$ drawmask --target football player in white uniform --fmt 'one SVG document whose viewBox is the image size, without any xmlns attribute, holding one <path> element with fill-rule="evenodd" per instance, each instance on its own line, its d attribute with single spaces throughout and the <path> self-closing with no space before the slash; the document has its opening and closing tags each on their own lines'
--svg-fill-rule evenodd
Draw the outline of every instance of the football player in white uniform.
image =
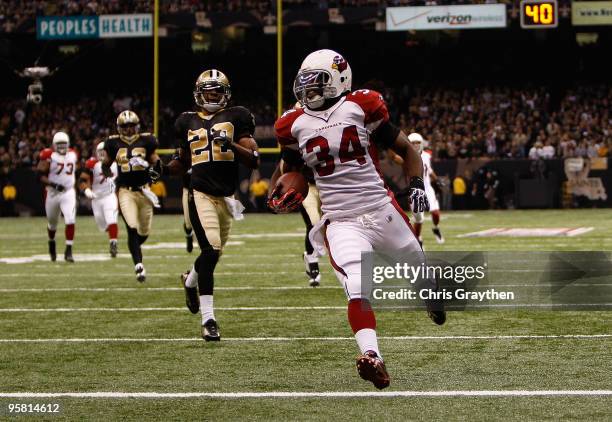
<svg viewBox="0 0 612 422">
<path fill-rule="evenodd" d="M 100 142 L 96 148 L 96 156 L 87 160 L 86 165 L 90 172 L 83 172 L 80 177 L 80 187 L 86 197 L 92 200 L 92 208 L 95 220 L 99 229 L 108 233 L 110 245 L 110 254 L 113 259 L 117 256 L 117 247 L 118 227 L 117 223 L 118 213 L 118 201 L 115 192 L 115 186 L 114 181 L 117 176 L 117 165 L 115 161 L 110 166 L 112 177 L 107 177 L 102 170 L 102 163 L 105 159 L 106 153 L 104 149 L 104 142 Z"/>
<path fill-rule="evenodd" d="M 432 182 L 436 181 L 437 177 L 431 165 L 431 152 L 425 149 L 426 140 L 418 133 L 410 133 L 408 138 L 415 148 L 420 152 L 423 163 L 423 170 L 425 190 L 430 206 L 430 210 L 433 226 L 432 231 L 436 239 L 437 243 L 441 244 L 445 241 L 438 226 L 440 221 L 440 208 Z M 422 245 L 421 231 L 424 218 L 424 213 L 415 213 L 415 223 L 414 225 L 415 233 Z"/>
<path fill-rule="evenodd" d="M 380 389 L 387 387 L 390 382 L 377 342 L 375 317 L 368 300 L 362 297 L 361 274 L 361 253 L 375 251 L 394 252 L 402 250 L 422 251 L 405 215 L 385 186 L 379 172 L 375 144 L 392 149 L 404 158 L 403 170 L 410 183 L 412 208 L 415 213 L 429 209 L 422 179 L 423 167 L 419 155 L 402 132 L 390 122 L 386 105 L 380 93 L 369 90 L 351 91 L 351 70 L 346 60 L 339 54 L 331 50 L 319 50 L 306 57 L 294 81 L 294 93 L 305 108 L 288 110 L 275 124 L 275 132 L 282 149 L 282 160 L 298 168 L 303 163 L 312 169 L 319 192 L 323 214 L 320 222 L 310 231 L 310 238 L 315 248 L 323 253 L 320 240 L 324 238 L 332 266 L 348 297 L 348 318 L 361 353 L 357 360 L 357 368 L 360 376 Z M 297 207 L 302 198 L 293 188 L 282 194 L 277 186 L 270 196 L 268 204 L 276 212 L 287 212 Z M 430 310 L 428 315 L 438 324 L 445 322 L 444 310 Z"/>
<path fill-rule="evenodd" d="M 55 235 L 60 214 L 64 216 L 65 230 L 65 239 L 66 245 L 63 259 L 68 262 L 74 262 L 72 248 L 75 231 L 76 208 L 75 173 L 78 168 L 78 157 L 76 152 L 69 148 L 69 136 L 64 132 L 55 132 L 52 143 L 52 148 L 47 148 L 41 151 L 37 168 L 42 183 L 46 186 L 45 209 L 48 222 L 47 228 L 49 253 L 52 261 L 56 261 L 56 250 Z"/>
</svg>

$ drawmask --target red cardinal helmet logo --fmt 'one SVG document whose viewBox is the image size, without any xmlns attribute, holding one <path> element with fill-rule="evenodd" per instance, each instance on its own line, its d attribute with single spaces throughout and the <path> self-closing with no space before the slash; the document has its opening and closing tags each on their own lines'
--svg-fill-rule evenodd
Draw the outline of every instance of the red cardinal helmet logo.
<svg viewBox="0 0 612 422">
<path fill-rule="evenodd" d="M 341 56 L 338 55 L 333 58 L 333 61 L 332 68 L 337 70 L 341 73 L 345 70 L 347 69 L 348 65 L 347 61 Z"/>
</svg>

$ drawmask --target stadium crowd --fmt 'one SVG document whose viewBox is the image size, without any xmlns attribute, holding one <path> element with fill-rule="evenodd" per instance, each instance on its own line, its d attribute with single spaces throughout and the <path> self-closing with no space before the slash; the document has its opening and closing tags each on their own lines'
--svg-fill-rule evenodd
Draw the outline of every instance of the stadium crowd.
<svg viewBox="0 0 612 422">
<path fill-rule="evenodd" d="M 573 90 L 568 90 L 556 106 L 551 104 L 550 95 L 545 89 L 480 88 L 468 90 L 446 89 L 421 89 L 411 92 L 408 87 L 386 94 L 394 120 L 407 132 L 418 131 L 428 140 L 436 158 L 464 158 L 485 156 L 499 158 L 553 158 L 610 156 L 612 149 L 612 86 L 588 86 Z M 48 102 L 38 106 L 26 105 L 24 101 L 11 99 L 0 100 L 0 167 L 5 174 L 12 168 L 35 165 L 39 151 L 48 145 L 54 131 L 64 128 L 71 135 L 72 145 L 84 160 L 89 156 L 96 141 L 115 131 L 115 117 L 121 110 L 131 108 L 138 112 L 143 123 L 142 130 L 150 130 L 151 115 L 149 98 L 137 95 L 111 96 L 103 98 L 82 98 L 77 101 Z M 180 111 L 168 106 L 161 109 L 161 144 L 168 146 L 172 143 L 172 123 Z M 274 108 L 268 104 L 247 102 L 243 103 L 252 110 L 259 125 L 266 126 L 273 124 Z"/>
</svg>

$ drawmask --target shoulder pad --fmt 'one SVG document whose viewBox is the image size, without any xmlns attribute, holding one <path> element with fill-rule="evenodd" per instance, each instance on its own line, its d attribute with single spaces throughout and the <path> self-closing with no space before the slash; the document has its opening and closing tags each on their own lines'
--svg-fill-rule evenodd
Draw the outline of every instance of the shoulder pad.
<svg viewBox="0 0 612 422">
<path fill-rule="evenodd" d="M 50 159 L 52 154 L 53 154 L 53 150 L 50 148 L 45 148 L 40 152 L 39 157 L 40 160 L 46 160 Z"/>
<path fill-rule="evenodd" d="M 274 127 L 275 131 L 275 135 L 281 145 L 287 145 L 297 143 L 297 141 L 293 136 L 291 130 L 294 123 L 297 118 L 303 114 L 304 114 L 304 110 L 300 108 L 301 109 L 291 109 L 285 112 L 275 123 Z"/>
</svg>

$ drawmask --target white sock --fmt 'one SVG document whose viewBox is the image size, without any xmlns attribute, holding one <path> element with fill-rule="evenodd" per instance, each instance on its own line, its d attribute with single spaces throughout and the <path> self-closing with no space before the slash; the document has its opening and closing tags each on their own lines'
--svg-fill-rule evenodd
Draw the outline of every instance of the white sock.
<svg viewBox="0 0 612 422">
<path fill-rule="evenodd" d="M 198 274 L 195 269 L 196 268 L 192 267 L 187 278 L 185 283 L 187 287 L 192 288 L 197 286 L 198 280 Z"/>
<path fill-rule="evenodd" d="M 73 244 L 73 240 L 66 240 L 65 242 L 66 246 L 72 246 Z"/>
<path fill-rule="evenodd" d="M 215 319 L 213 305 L 213 295 L 200 295 L 200 309 L 202 317 L 202 324 L 203 324 L 210 319 L 216 320 Z"/>
<path fill-rule="evenodd" d="M 373 351 L 382 359 L 381 353 L 378 348 L 378 345 L 376 331 L 373 329 L 368 328 L 364 328 L 355 333 L 355 338 L 361 353 L 363 354 L 367 351 Z"/>
</svg>

